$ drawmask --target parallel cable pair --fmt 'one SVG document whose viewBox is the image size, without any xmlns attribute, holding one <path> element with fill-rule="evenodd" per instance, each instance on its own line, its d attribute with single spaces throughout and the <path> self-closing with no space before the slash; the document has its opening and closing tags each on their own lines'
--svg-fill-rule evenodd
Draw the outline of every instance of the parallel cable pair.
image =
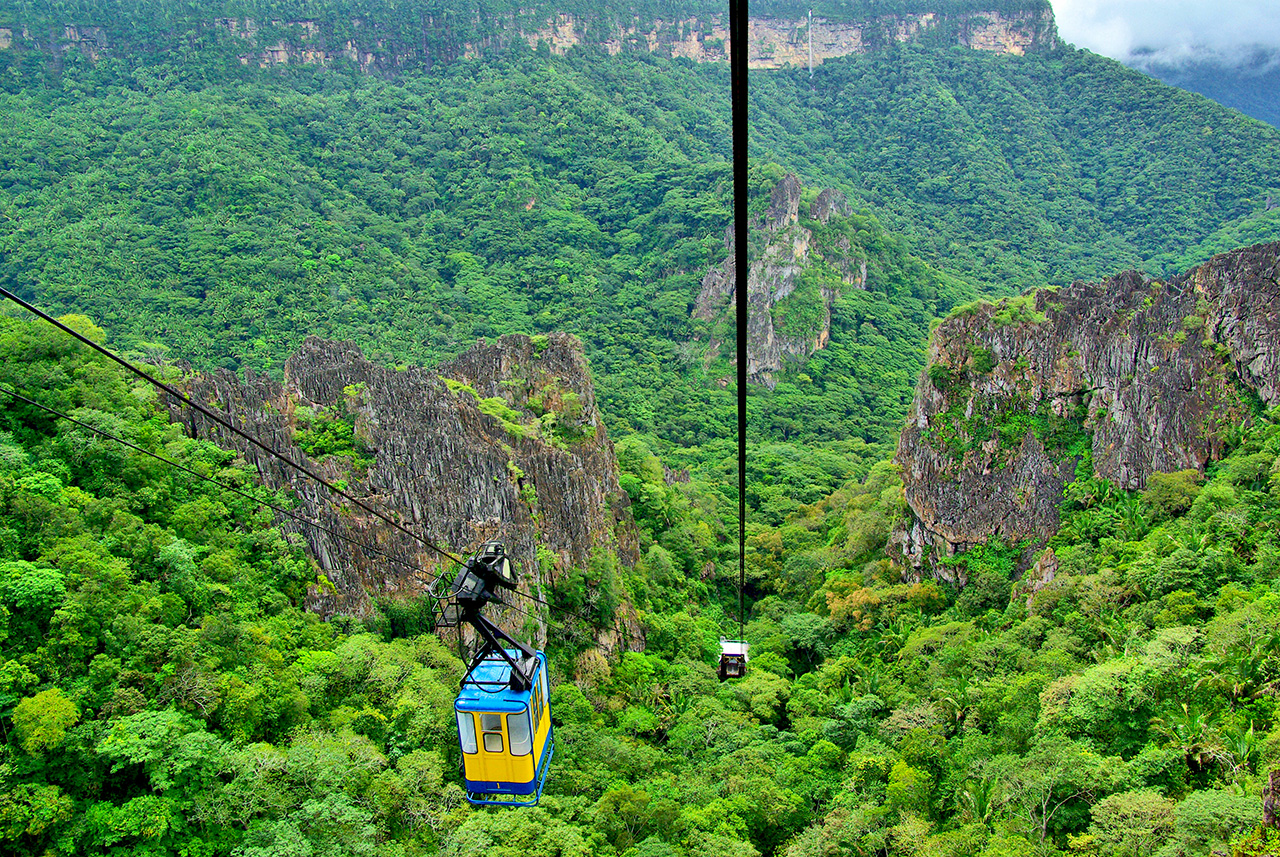
<svg viewBox="0 0 1280 857">
<path fill-rule="evenodd" d="M 0 295 L 13 301 L 25 309 L 117 363 L 161 390 L 194 408 L 207 417 L 303 474 L 312 478 L 336 494 L 350 501 L 444 557 L 460 564 L 463 560 L 403 526 L 274 448 L 263 443 L 222 416 L 197 403 L 173 387 L 76 331 L 8 290 L 0 286 Z M 115 435 L 25 396 L 13 389 L 0 385 L 0 394 L 5 394 L 82 428 L 272 510 L 288 518 L 311 527 L 411 571 L 426 572 L 422 566 L 397 557 L 369 544 L 350 537 L 321 523 L 213 478 Z M 579 619 L 590 625 L 595 623 L 587 617 L 516 589 L 516 594 L 540 604 L 552 611 Z M 442 578 L 438 577 L 428 589 L 428 595 L 439 600 L 446 600 L 456 593 L 436 594 L 434 585 Z M 540 618 L 514 605 L 506 604 L 512 609 L 531 618 Z M 615 629 L 623 637 L 622 628 L 615 624 Z M 563 625 L 542 619 L 562 629 Z"/>
<path fill-rule="evenodd" d="M 734 185 L 735 261 L 735 285 L 737 411 L 739 579 L 738 586 L 739 640 L 745 640 L 745 598 L 747 422 L 748 336 L 749 319 L 747 290 L 749 273 L 748 144 L 748 60 L 747 3 L 743 0 L 731 0 L 730 7 Z"/>
<path fill-rule="evenodd" d="M 172 386 L 162 381 L 31 304 L 1 286 L 0 294 L 98 352 L 177 400 L 200 412 L 204 416 L 297 471 L 315 480 L 331 491 L 443 557 L 457 563 L 465 562 L 461 558 L 438 546 L 425 537 L 409 529 L 386 514 L 347 492 L 311 469 L 295 461 L 284 453 L 269 446 L 238 427 L 218 413 L 193 400 Z"/>
</svg>

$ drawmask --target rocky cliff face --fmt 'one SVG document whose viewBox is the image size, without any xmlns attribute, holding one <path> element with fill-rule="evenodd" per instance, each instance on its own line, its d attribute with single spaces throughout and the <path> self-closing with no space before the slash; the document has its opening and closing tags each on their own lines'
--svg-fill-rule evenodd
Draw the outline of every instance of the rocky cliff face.
<svg viewBox="0 0 1280 857">
<path fill-rule="evenodd" d="M 333 480 L 345 480 L 349 491 L 435 543 L 466 557 L 485 540 L 502 539 L 520 570 L 522 590 L 547 596 L 571 569 L 587 569 L 596 553 L 610 551 L 628 566 L 638 559 L 637 537 L 609 439 L 599 415 L 580 343 L 569 335 L 532 338 L 513 334 L 478 346 L 439 368 L 398 371 L 369 364 L 355 345 L 309 338 L 286 365 L 283 384 L 252 373 L 242 380 L 227 372 L 190 378 L 190 397 L 227 411 L 238 426 Z M 389 525 L 335 497 L 322 486 L 236 438 L 191 409 L 171 407 L 171 414 L 194 435 L 210 438 L 256 464 L 270 488 L 291 487 L 301 501 L 300 513 L 342 534 L 421 567 L 421 572 L 400 566 L 320 530 L 284 520 L 281 528 L 302 534 L 329 583 L 311 588 L 307 606 L 322 614 L 367 615 L 376 596 L 404 597 L 422 594 L 435 576 L 453 565 Z M 597 640 L 608 650 L 640 643 L 634 611 L 624 603 L 618 627 Z M 513 613 L 503 623 L 520 629 L 525 617 Z M 546 628 L 529 629 L 543 643 Z"/>
<path fill-rule="evenodd" d="M 1094 473 L 1127 490 L 1144 488 L 1151 473 L 1203 468 L 1222 455 L 1228 431 L 1251 420 L 1255 397 L 1269 407 L 1280 403 L 1280 244 L 1266 244 L 1225 254 L 1165 283 L 1130 272 L 1105 281 L 970 307 L 948 317 L 935 332 L 898 452 L 911 518 L 890 547 L 916 573 L 950 574 L 931 561 L 997 537 L 1008 543 L 1030 541 L 1027 557 L 1056 531 L 1063 485 L 1075 478 L 1078 464 L 1091 460 Z"/>
<path fill-rule="evenodd" d="M 224 40 L 246 65 L 317 64 L 351 61 L 367 72 L 385 73 L 504 50 L 519 41 L 557 54 L 581 45 L 609 53 L 646 52 L 707 62 L 727 61 L 731 47 L 727 16 L 717 15 L 646 23 L 608 24 L 590 17 L 562 13 L 540 23 L 511 18 L 459 22 L 424 14 L 409 35 L 403 27 L 386 28 L 358 18 L 338 24 L 317 20 L 256 20 L 248 18 L 219 18 L 203 25 L 212 38 Z M 1051 13 L 981 11 L 956 15 L 925 14 L 880 16 L 864 21 L 754 17 L 748 23 L 750 68 L 806 67 L 811 58 L 815 67 L 828 59 L 872 51 L 894 43 L 934 37 L 976 49 L 1016 54 L 1055 47 L 1059 42 Z M 101 22 L 84 22 L 47 31 L 18 24 L 0 27 L 0 50 L 38 50 L 59 57 L 76 50 L 95 62 L 105 56 L 138 50 L 141 46 L 118 44 Z M 485 32 L 484 36 L 459 36 L 459 32 Z"/>
<path fill-rule="evenodd" d="M 1058 39 L 1052 13 L 1047 10 L 1042 13 L 1003 13 L 986 11 L 949 16 L 932 13 L 909 15 L 883 16 L 865 21 L 835 21 L 818 17 L 797 19 L 751 18 L 748 28 L 750 47 L 749 63 L 752 68 L 773 69 L 789 66 L 807 68 L 812 45 L 812 62 L 815 67 L 828 59 L 871 52 L 894 42 L 910 42 L 941 31 L 948 34 L 948 41 L 975 49 L 1017 55 L 1058 46 Z"/>
<path fill-rule="evenodd" d="M 866 280 L 866 260 L 845 235 L 822 229 L 849 214 L 848 203 L 838 191 L 826 189 L 804 206 L 802 185 L 794 174 L 788 174 L 774 186 L 767 211 L 750 223 L 754 241 L 760 241 L 760 251 L 753 253 L 748 275 L 748 375 L 750 382 L 774 387 L 774 373 L 780 371 L 786 361 L 802 359 L 828 344 L 832 305 L 840 288 L 863 288 Z M 704 321 L 733 320 L 736 295 L 736 256 L 732 228 L 725 233 L 729 258 L 705 275 L 692 315 Z M 722 343 L 713 339 L 710 350 L 717 351 Z"/>
</svg>

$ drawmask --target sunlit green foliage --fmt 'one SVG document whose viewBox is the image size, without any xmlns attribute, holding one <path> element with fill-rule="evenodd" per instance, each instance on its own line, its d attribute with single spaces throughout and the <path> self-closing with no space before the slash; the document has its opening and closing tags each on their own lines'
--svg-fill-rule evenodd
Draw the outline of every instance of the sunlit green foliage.
<svg viewBox="0 0 1280 857">
<path fill-rule="evenodd" d="M 730 520 L 735 510 L 716 479 L 671 471 L 638 434 L 617 443 L 622 479 L 641 531 L 641 563 L 629 570 L 604 551 L 547 593 L 566 627 L 550 645 L 558 749 L 542 810 L 528 813 L 473 812 L 461 800 L 450 706 L 461 663 L 425 629 L 413 606 L 387 604 L 371 635 L 300 611 L 301 595 L 315 573 L 255 505 L 8 402 L 0 438 L 0 484 L 4 505 L 0 715 L 7 725 L 0 779 L 0 835 L 10 852 L 179 854 L 197 841 L 205 854 L 453 854 L 501 840 L 536 854 L 815 854 L 839 842 L 881 854 L 1150 854 L 1150 842 L 1177 842 L 1182 854 L 1206 855 L 1256 824 L 1260 779 L 1280 758 L 1273 684 L 1280 668 L 1280 596 L 1275 592 L 1280 508 L 1274 497 L 1280 426 L 1264 418 L 1202 482 L 1185 472 L 1154 477 L 1141 495 L 1083 476 L 1067 489 L 1054 580 L 1033 591 L 1017 579 L 1026 546 L 991 543 L 943 562 L 964 588 L 930 580 L 906 583 L 885 552 L 903 509 L 902 485 L 891 464 L 854 465 L 836 450 L 800 458 L 764 446 L 758 459 L 782 487 L 749 528 L 747 633 L 753 661 L 745 679 L 721 684 L 713 673 L 719 637 L 738 635 Z M 4 319 L 0 345 L 5 380 L 54 403 L 86 409 L 127 437 L 243 485 L 249 477 L 225 452 L 185 438 L 119 373 L 36 325 Z M 638 620 L 647 648 L 606 657 L 588 643 L 590 630 Z"/>
<path fill-rule="evenodd" d="M 587 344 L 641 544 L 635 569 L 603 550 L 556 582 L 549 642 L 557 751 L 542 807 L 528 812 L 472 811 L 463 801 L 450 705 L 462 665 L 428 629 L 422 605 L 384 600 L 370 622 L 322 621 L 301 607 L 316 570 L 257 506 L 0 395 L 0 851 L 22 855 L 530 854 L 629 857 L 1149 854 L 1267 853 L 1255 794 L 1279 758 L 1280 609 L 1276 424 L 1263 420 L 1211 473 L 1156 474 L 1141 494 L 1090 477 L 1082 420 L 1016 409 L 956 418 L 939 444 L 957 454 L 994 437 L 1007 450 L 1033 432 L 1056 459 L 1082 460 L 1054 540 L 1058 576 L 1037 589 L 1019 579 L 1028 545 L 991 542 L 940 563 L 964 588 L 896 566 L 889 537 L 904 515 L 903 486 L 888 458 L 918 374 L 929 321 L 975 293 L 1102 275 L 1131 264 L 1175 267 L 1236 240 L 1275 237 L 1274 218 L 1257 210 L 1277 179 L 1275 135 L 1077 51 L 1016 58 L 912 47 L 825 64 L 818 75 L 753 76 L 753 212 L 788 167 L 847 191 L 855 213 L 812 228 L 819 251 L 842 243 L 868 266 L 863 287 L 837 289 L 829 346 L 752 396 L 746 615 L 739 617 L 728 361 L 703 361 L 696 343 L 726 333 L 689 317 L 704 271 L 722 260 L 731 199 L 727 70 L 646 56 L 547 55 L 520 45 L 386 80 L 348 68 L 255 70 L 215 37 L 177 62 L 0 56 L 1 281 L 63 311 L 89 312 L 68 322 L 167 368 L 172 358 L 274 371 L 307 332 L 354 339 L 384 363 L 430 362 L 494 334 L 572 329 Z M 48 329 L 0 317 L 0 382 L 202 472 L 249 487 L 254 475 L 223 450 L 182 437 L 143 388 Z M 584 439 L 572 394 L 545 393 L 519 412 L 493 398 L 477 402 L 506 429 L 569 444 Z M 365 465 L 358 426 L 339 411 L 296 415 L 299 440 L 310 454 Z M 840 277 L 818 264 L 775 318 L 785 333 L 813 333 L 819 292 Z M 185 35 L 201 4 L 141 4 L 161 25 L 111 35 L 133 43 Z M 499 14 L 541 14 L 540 4 L 429 7 L 453 15 L 459 40 L 482 32 Z M 744 626 L 753 660 L 744 680 L 721 684 L 713 672 L 719 642 Z M 933 367 L 927 377 L 943 393 L 995 367 L 978 348 L 963 367 Z M 417 32 L 394 3 L 361 7 L 393 46 Z M 346 3 L 219 6 L 227 14 L 348 14 Z M 996 315 L 996 324 L 1036 324 L 1026 300 L 1011 300 Z M 987 11 L 1043 10 L 1043 3 L 996 0 Z M 640 17 L 679 14 L 684 6 L 639 4 Z M 591 641 L 603 629 L 620 642 L 608 658 Z M 919 10 L 907 0 L 866 5 L 887 13 Z M 962 0 L 929 9 L 974 11 Z"/>
</svg>

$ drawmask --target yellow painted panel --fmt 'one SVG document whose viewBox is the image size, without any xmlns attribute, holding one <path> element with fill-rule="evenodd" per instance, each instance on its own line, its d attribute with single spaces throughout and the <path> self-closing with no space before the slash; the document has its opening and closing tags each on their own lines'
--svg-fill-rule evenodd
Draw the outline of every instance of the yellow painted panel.
<svg viewBox="0 0 1280 857">
<path fill-rule="evenodd" d="M 502 719 L 502 732 L 504 752 L 498 753 L 490 753 L 484 750 L 483 737 L 478 719 L 475 722 L 480 752 L 473 754 L 463 754 L 465 777 L 471 780 L 498 781 L 528 783 L 534 779 L 534 755 L 513 756 L 508 752 L 509 742 L 504 715 Z M 535 741 L 535 748 L 540 748 L 541 734 Z"/>
</svg>

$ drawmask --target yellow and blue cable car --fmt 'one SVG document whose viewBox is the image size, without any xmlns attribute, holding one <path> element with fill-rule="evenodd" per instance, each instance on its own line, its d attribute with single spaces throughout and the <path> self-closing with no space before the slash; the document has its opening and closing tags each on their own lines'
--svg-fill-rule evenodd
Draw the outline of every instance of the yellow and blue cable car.
<svg viewBox="0 0 1280 857">
<path fill-rule="evenodd" d="M 455 600 L 441 612 L 441 625 L 468 623 L 483 642 L 469 665 L 454 705 L 468 801 L 477 805 L 504 806 L 533 806 L 539 801 L 554 746 L 549 700 L 546 656 L 507 634 L 482 614 L 486 604 L 499 602 L 499 589 L 515 590 L 515 573 L 501 541 L 484 543 L 478 554 L 466 562 L 456 576 L 450 597 Z"/>
<path fill-rule="evenodd" d="M 491 653 L 470 670 L 455 701 L 455 707 L 468 801 L 475 805 L 532 806 L 539 801 L 554 746 L 553 730 L 548 703 L 547 667 L 545 654 L 538 650 L 530 686 L 520 691 L 512 690 L 512 662 L 517 662 L 521 654 L 518 650 L 506 650 L 507 657 Z"/>
</svg>

